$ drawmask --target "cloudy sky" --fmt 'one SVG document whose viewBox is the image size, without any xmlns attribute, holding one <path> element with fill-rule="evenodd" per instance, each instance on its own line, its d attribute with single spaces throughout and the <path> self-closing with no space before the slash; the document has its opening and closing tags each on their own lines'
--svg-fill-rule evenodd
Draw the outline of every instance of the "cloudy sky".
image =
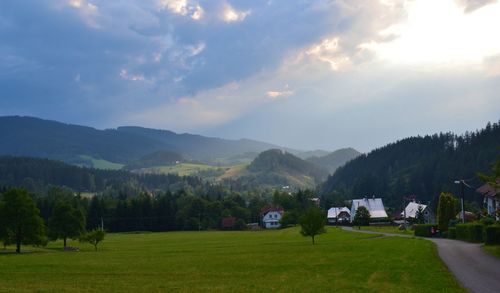
<svg viewBox="0 0 500 293">
<path fill-rule="evenodd" d="M 407 136 L 445 131 L 463 132 L 483 127 L 489 121 L 500 120 L 500 2 L 492 0 L 337 0 L 83 0 L 1 0 L 0 5 L 0 115 L 26 115 L 103 128 L 125 125 L 136 125 L 229 138 L 251 138 L 300 149 L 334 149 L 349 146 L 365 151 Z"/>
</svg>

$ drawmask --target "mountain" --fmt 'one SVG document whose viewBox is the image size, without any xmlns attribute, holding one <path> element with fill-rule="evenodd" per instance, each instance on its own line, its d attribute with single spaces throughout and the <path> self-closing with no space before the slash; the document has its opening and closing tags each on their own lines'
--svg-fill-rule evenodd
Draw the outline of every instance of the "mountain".
<svg viewBox="0 0 500 293">
<path fill-rule="evenodd" d="M 304 160 L 311 157 L 320 157 L 328 155 L 331 152 L 324 150 L 314 150 L 312 151 L 307 151 L 296 153 L 295 155 L 300 158 Z"/>
<path fill-rule="evenodd" d="M 367 154 L 359 156 L 340 168 L 319 187 L 319 192 L 325 197 L 340 197 L 344 199 L 349 199 L 375 195 L 383 198 L 385 205 L 395 208 L 401 208 L 404 196 L 415 195 L 418 201 L 429 202 L 434 208 L 440 192 L 452 192 L 458 195 L 460 188 L 453 182 L 463 178 L 473 188 L 465 190 L 465 199 L 479 203 L 483 199 L 475 193 L 475 189 L 482 184 L 477 178 L 477 172 L 488 172 L 492 163 L 500 157 L 500 123 L 494 123 L 479 131 L 466 133 L 460 136 L 449 133 L 420 137 L 410 137 L 374 150 Z"/>
<path fill-rule="evenodd" d="M 254 158 L 255 154 L 271 148 L 282 148 L 271 144 L 247 139 L 231 140 L 188 134 L 179 134 L 169 131 L 127 126 L 114 129 L 99 130 L 90 127 L 68 124 L 31 117 L 9 116 L 0 118 L 0 136 L 2 140 L 0 147 L 0 155 L 27 156 L 47 158 L 61 160 L 68 163 L 93 167 L 97 159 L 102 165 L 119 166 L 115 164 L 131 164 L 149 155 L 154 157 L 154 154 L 160 151 L 168 151 L 176 153 L 188 160 L 199 161 L 212 164 L 230 164 L 242 162 L 248 162 Z"/>
<path fill-rule="evenodd" d="M 356 150 L 352 148 L 343 148 L 319 157 L 317 156 L 308 157 L 306 160 L 319 166 L 326 170 L 330 173 L 334 173 L 336 169 L 342 166 L 349 161 L 362 154 Z"/>
<path fill-rule="evenodd" d="M 277 149 L 272 149 L 260 153 L 252 162 L 252 163 L 238 173 L 233 175 L 230 179 L 234 188 L 239 189 L 246 189 L 254 187 L 260 187 L 264 186 L 271 187 L 288 187 L 296 189 L 299 188 L 314 188 L 320 182 L 326 178 L 327 172 L 314 164 L 301 159 L 293 154 Z"/>
</svg>

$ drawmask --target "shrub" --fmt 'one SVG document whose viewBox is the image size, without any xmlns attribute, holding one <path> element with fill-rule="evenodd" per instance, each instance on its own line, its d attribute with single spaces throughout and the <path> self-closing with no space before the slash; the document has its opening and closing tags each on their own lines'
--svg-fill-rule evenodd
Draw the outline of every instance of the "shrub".
<svg viewBox="0 0 500 293">
<path fill-rule="evenodd" d="M 448 238 L 451 239 L 456 239 L 456 227 L 449 227 L 448 230 Z"/>
<path fill-rule="evenodd" d="M 435 236 L 437 230 L 437 226 L 436 225 L 428 224 L 416 224 L 418 225 L 414 225 L 415 231 L 414 235 L 417 236 L 426 237 L 430 237 Z"/>
<path fill-rule="evenodd" d="M 483 242 L 484 236 L 483 238 L 484 229 L 484 225 L 480 223 L 471 223 L 467 224 L 457 224 L 456 227 L 456 239 L 462 240 L 470 242 Z"/>
<path fill-rule="evenodd" d="M 485 243 L 490 245 L 493 244 L 500 244 L 500 226 L 494 225 L 496 226 L 489 226 L 485 227 Z"/>
</svg>

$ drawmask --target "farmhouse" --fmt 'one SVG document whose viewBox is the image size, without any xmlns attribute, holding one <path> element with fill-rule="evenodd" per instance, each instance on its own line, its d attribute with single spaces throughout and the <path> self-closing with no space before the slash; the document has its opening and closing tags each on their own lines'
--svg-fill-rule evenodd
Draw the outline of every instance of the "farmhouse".
<svg viewBox="0 0 500 293">
<path fill-rule="evenodd" d="M 421 208 L 424 215 L 425 220 L 428 224 L 430 221 L 430 213 L 427 205 L 417 203 L 413 201 L 409 203 L 408 204 L 403 212 L 401 212 L 401 218 L 404 218 L 406 214 L 406 219 L 415 219 L 417 216 L 418 209 Z"/>
<path fill-rule="evenodd" d="M 356 199 L 352 200 L 351 212 L 350 217 L 350 221 L 352 222 L 356 213 L 357 209 L 361 206 L 363 206 L 368 209 L 369 213 L 370 213 L 371 219 L 380 219 L 387 218 L 388 216 L 386 212 L 381 198 L 366 198 L 366 197 L 362 199 Z"/>
<path fill-rule="evenodd" d="M 330 224 L 340 223 L 344 223 L 349 222 L 351 213 L 350 214 L 350 210 L 346 207 L 333 207 L 328 210 L 327 217 L 329 225 Z"/>
<path fill-rule="evenodd" d="M 484 196 L 484 204 L 487 211 L 488 215 L 496 217 L 497 220 L 500 220 L 500 216 L 498 212 L 500 209 L 500 189 L 494 187 L 488 184 L 484 184 L 483 186 L 479 187 L 476 191 Z"/>
<path fill-rule="evenodd" d="M 280 222 L 283 215 L 284 211 L 281 207 L 275 206 L 266 206 L 268 207 L 264 207 L 261 211 L 262 219 L 262 224 L 263 228 L 270 229 L 274 229 L 282 227 Z"/>
</svg>

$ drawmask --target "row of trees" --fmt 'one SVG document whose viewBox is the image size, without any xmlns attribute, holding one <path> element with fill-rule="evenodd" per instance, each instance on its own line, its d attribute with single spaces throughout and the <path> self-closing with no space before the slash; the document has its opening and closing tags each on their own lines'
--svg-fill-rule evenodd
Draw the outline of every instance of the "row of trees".
<svg viewBox="0 0 500 293">
<path fill-rule="evenodd" d="M 35 202 L 25 189 L 12 188 L 4 191 L 0 198 L 0 239 L 3 243 L 4 247 L 11 244 L 15 244 L 17 253 L 21 253 L 21 245 L 46 245 L 49 240 L 63 239 L 64 248 L 67 248 L 67 239 L 73 239 L 80 238 L 81 241 L 92 243 L 97 251 L 97 244 L 104 239 L 104 231 L 99 229 L 94 230 L 87 233 L 85 229 L 85 218 L 82 211 L 71 206 L 68 202 L 60 200 L 56 202 L 52 213 L 48 221 L 48 227 L 45 223 Z"/>
</svg>

